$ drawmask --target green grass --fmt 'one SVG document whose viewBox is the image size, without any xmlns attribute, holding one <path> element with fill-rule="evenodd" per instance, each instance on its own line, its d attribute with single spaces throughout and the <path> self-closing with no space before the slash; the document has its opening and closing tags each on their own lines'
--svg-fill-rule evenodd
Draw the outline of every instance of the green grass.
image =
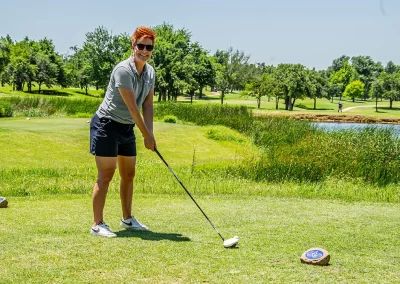
<svg viewBox="0 0 400 284">
<path fill-rule="evenodd" d="M 302 136 L 301 131 L 291 134 L 293 126 L 282 120 L 289 136 L 267 136 L 279 132 L 279 125 L 275 123 L 267 134 L 257 138 L 260 144 L 277 139 L 279 143 L 269 148 L 270 158 L 255 146 L 250 139 L 235 131 L 222 126 L 198 126 L 155 122 L 155 130 L 158 149 L 189 188 L 197 194 L 228 194 L 316 198 L 333 198 L 351 201 L 369 201 L 400 202 L 400 193 L 396 183 L 383 183 L 379 186 L 343 175 L 319 178 L 319 174 L 328 174 L 324 170 L 331 162 L 323 162 L 324 157 L 331 155 L 320 146 L 327 144 L 323 140 L 306 140 L 297 142 Z M 24 118 L 1 118 L 0 123 L 0 170 L 0 177 L 2 184 L 0 195 L 17 196 L 52 194 L 80 194 L 88 192 L 95 178 L 96 172 L 93 158 L 89 153 L 89 126 L 87 118 L 32 118 L 28 121 Z M 141 193 L 181 193 L 181 188 L 169 175 L 164 166 L 155 154 L 143 148 L 141 135 L 137 135 L 138 143 L 138 162 L 137 191 Z M 369 173 L 383 173 L 389 178 L 395 178 L 392 173 L 396 175 L 397 171 L 382 172 L 382 161 L 393 158 L 380 151 L 376 157 L 370 157 L 367 149 L 359 152 L 356 162 L 361 163 L 364 159 L 371 167 L 358 166 L 356 169 L 365 171 L 360 173 L 372 178 Z M 339 140 L 346 145 L 354 140 L 368 139 L 368 135 L 339 136 Z M 295 143 L 289 153 L 281 150 L 282 143 Z M 331 163 L 344 163 L 338 170 L 344 172 L 347 166 L 341 156 Z M 345 153 L 340 146 L 326 148 L 334 153 Z M 306 180 L 316 176 L 316 182 L 300 182 L 296 180 Z M 111 190 L 118 191 L 118 182 L 112 184 Z M 307 151 L 298 156 L 292 151 Z M 285 158 L 285 153 L 292 155 L 290 160 Z M 386 166 L 395 166 L 396 159 Z M 317 161 L 313 160 L 316 155 L 321 157 Z M 310 131 L 305 127 L 302 132 Z M 281 155 L 284 160 L 278 160 Z M 376 163 L 371 163 L 374 158 Z"/>
<path fill-rule="evenodd" d="M 340 283 L 391 283 L 400 281 L 399 263 L 400 203 L 394 196 L 400 196 L 396 185 L 380 187 L 345 179 L 329 179 L 319 183 L 271 182 L 258 182 L 225 172 L 226 165 L 240 164 L 260 155 L 260 150 L 243 134 L 223 126 L 198 126 L 155 122 L 155 130 L 158 149 L 225 238 L 240 236 L 239 249 L 224 250 L 221 240 L 157 156 L 144 148 L 142 138 L 138 135 L 138 165 L 134 201 L 134 213 L 138 219 L 150 227 L 152 232 L 128 232 L 119 230 L 120 204 L 118 193 L 118 175 L 113 179 L 105 209 L 105 220 L 118 235 L 117 239 L 104 239 L 92 237 L 88 234 L 92 219 L 91 192 L 96 175 L 93 157 L 88 153 L 89 133 L 88 118 L 1 118 L 0 123 L 0 174 L 1 185 L 0 195 L 9 198 L 9 208 L 0 209 L 0 283 L 90 283 L 94 282 L 147 283 Z M 323 247 L 331 253 L 331 266 L 319 267 L 301 264 L 298 257 L 310 247 Z"/>
<path fill-rule="evenodd" d="M 327 99 L 317 99 L 316 111 L 314 108 L 314 100 L 309 98 L 302 100 L 296 100 L 293 111 L 285 111 L 284 101 L 280 99 L 278 110 L 276 110 L 274 97 L 268 98 L 262 96 L 261 103 L 261 107 L 257 109 L 257 103 L 255 97 L 244 97 L 239 95 L 239 92 L 236 91 L 225 95 L 224 104 L 228 105 L 245 106 L 253 110 L 254 113 L 283 114 L 337 114 L 337 103 L 340 98 L 336 98 L 332 101 Z M 357 107 L 347 111 L 339 115 L 348 116 L 358 115 L 377 118 L 385 118 L 387 119 L 400 117 L 400 101 L 394 101 L 392 109 L 389 108 L 389 101 L 385 100 L 378 102 L 378 112 L 375 111 L 375 99 L 361 100 L 357 100 L 354 102 L 350 99 L 346 98 L 342 98 L 344 105 L 344 109 L 352 107 Z M 48 88 L 43 85 L 42 90 L 48 94 L 36 95 L 38 87 L 33 87 L 34 94 L 28 94 L 26 87 L 23 92 L 13 91 L 11 86 L 5 84 L 4 88 L 0 86 L 0 97 L 5 98 L 9 96 L 36 97 L 44 97 L 48 98 L 55 97 L 60 97 L 82 99 L 98 98 L 103 95 L 104 91 L 102 90 L 89 89 L 89 93 L 87 96 L 84 89 L 72 88 L 57 88 L 59 87 Z M 194 104 L 220 104 L 220 96 L 207 90 L 203 90 L 203 99 L 194 99 Z M 190 97 L 178 97 L 178 101 L 190 102 Z M 14 116 L 22 114 L 16 113 Z M 33 117 L 36 113 L 31 113 Z M 24 113 L 23 116 L 29 116 Z"/>
<path fill-rule="evenodd" d="M 216 196 L 201 196 L 196 198 L 223 236 L 229 238 L 237 234 L 240 238 L 238 249 L 224 249 L 221 240 L 187 196 L 155 195 L 135 195 L 134 205 L 136 217 L 152 228 L 152 232 L 127 232 L 118 228 L 120 213 L 118 196 L 112 193 L 107 200 L 105 211 L 105 219 L 118 235 L 117 239 L 103 239 L 89 236 L 92 215 L 90 197 L 86 194 L 77 196 L 29 197 L 11 198 L 9 208 L 1 209 L 0 238 L 1 247 L 0 260 L 0 278 L 2 283 L 92 283 L 96 282 L 119 283 L 395 283 L 400 281 L 400 260 L 399 221 L 400 205 L 369 203 L 345 203 L 329 200 L 307 200 L 291 198 Z M 331 253 L 330 266 L 322 267 L 301 264 L 298 257 L 310 247 L 323 247 Z"/>
<path fill-rule="evenodd" d="M 275 102 L 275 98 L 271 97 L 269 101 L 267 97 L 262 97 L 260 109 L 257 108 L 257 100 L 253 97 L 241 97 L 238 92 L 234 92 L 225 95 L 224 104 L 231 105 L 239 105 L 246 106 L 252 109 L 254 113 L 268 113 L 277 114 L 281 113 L 294 114 L 337 114 L 338 98 L 334 98 L 333 102 L 327 99 L 317 99 L 316 110 L 314 110 L 314 100 L 309 98 L 302 100 L 296 100 L 293 111 L 285 111 L 284 100 L 280 99 L 279 102 L 279 109 L 276 111 Z M 362 115 L 375 117 L 379 118 L 383 117 L 390 118 L 400 118 L 400 101 L 394 101 L 392 110 L 389 107 L 389 100 L 378 101 L 378 113 L 375 109 L 375 99 L 361 100 L 357 100 L 354 102 L 350 99 L 346 98 L 342 98 L 344 109 L 352 107 L 357 107 L 353 109 L 340 114 L 343 115 Z M 196 104 L 220 104 L 220 97 L 210 93 L 208 93 L 202 100 L 197 99 L 193 101 Z M 180 97 L 180 101 L 190 101 L 190 99 L 184 97 Z"/>
<path fill-rule="evenodd" d="M 88 95 L 86 95 L 85 89 L 75 88 L 67 88 L 55 87 L 49 88 L 43 85 L 41 88 L 42 94 L 41 92 L 40 96 L 54 96 L 69 97 L 84 98 L 93 97 L 97 98 L 104 94 L 104 90 L 96 90 L 91 87 L 88 91 Z M 37 86 L 32 87 L 32 93 L 28 93 L 26 85 L 23 91 L 17 91 L 13 90 L 12 86 L 8 85 L 3 86 L 5 87 L 0 86 L 0 94 L 4 94 L 16 96 L 35 96 L 39 95 Z"/>
<path fill-rule="evenodd" d="M 89 126 L 87 118 L 33 118 L 29 120 L 22 118 L 1 118 L 0 123 L 0 143 L 4 146 L 0 147 L 0 177 L 4 183 L 0 189 L 0 195 L 28 195 L 78 193 L 86 193 L 95 179 L 95 166 L 93 158 L 89 153 Z M 219 141 L 207 138 L 207 128 L 190 125 L 179 125 L 167 123 L 155 122 L 155 130 L 158 148 L 172 166 L 178 169 L 183 167 L 183 176 L 192 176 L 196 167 L 204 165 L 217 167 L 222 164 L 245 158 L 257 152 L 256 147 L 249 145 L 243 149 L 243 144 L 236 141 Z M 137 182 L 145 184 L 139 191 L 146 192 L 170 192 L 171 183 L 176 193 L 179 189 L 169 177 L 169 172 L 165 172 L 163 165 L 154 153 L 144 149 L 141 135 L 137 135 L 138 143 L 138 169 L 139 173 Z M 193 187 L 201 189 L 203 184 L 212 184 L 206 179 Z M 156 188 L 152 187 L 154 183 L 161 185 Z"/>
</svg>

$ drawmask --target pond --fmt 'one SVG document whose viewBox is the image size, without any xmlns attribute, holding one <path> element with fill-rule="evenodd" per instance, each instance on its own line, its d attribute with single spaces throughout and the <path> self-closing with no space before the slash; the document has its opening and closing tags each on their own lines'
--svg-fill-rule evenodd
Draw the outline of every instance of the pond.
<svg viewBox="0 0 400 284">
<path fill-rule="evenodd" d="M 375 127 L 379 129 L 388 129 L 392 128 L 396 130 L 396 131 L 400 136 L 400 125 L 394 124 L 378 124 L 358 123 L 339 123 L 319 122 L 313 123 L 320 128 L 325 130 L 328 131 L 340 130 L 345 129 L 343 130 L 356 129 L 363 129 L 369 127 Z"/>
</svg>

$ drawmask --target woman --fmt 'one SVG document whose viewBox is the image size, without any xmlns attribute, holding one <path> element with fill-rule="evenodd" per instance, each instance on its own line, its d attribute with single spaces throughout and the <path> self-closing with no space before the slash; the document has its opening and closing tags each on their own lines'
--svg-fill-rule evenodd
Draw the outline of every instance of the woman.
<svg viewBox="0 0 400 284">
<path fill-rule="evenodd" d="M 155 78 L 155 71 L 147 62 L 151 57 L 156 37 L 155 33 L 150 28 L 141 26 L 137 28 L 132 37 L 132 56 L 116 65 L 111 74 L 109 84 L 103 101 L 91 120 L 90 129 L 90 151 L 94 155 L 98 172 L 98 177 L 93 189 L 92 201 L 93 203 L 94 223 L 90 231 L 92 235 L 106 237 L 117 237 L 103 220 L 103 213 L 107 192 L 117 166 L 121 177 L 120 188 L 120 195 L 122 210 L 122 219 L 119 226 L 126 229 L 148 230 L 148 227 L 142 224 L 133 217 L 132 212 L 133 182 L 136 164 L 136 141 L 134 131 L 134 125 L 138 127 L 144 138 L 144 144 L 146 148 L 154 151 L 156 144 L 153 133 L 153 102 Z M 141 107 L 143 111 L 143 117 L 140 112 Z"/>
</svg>

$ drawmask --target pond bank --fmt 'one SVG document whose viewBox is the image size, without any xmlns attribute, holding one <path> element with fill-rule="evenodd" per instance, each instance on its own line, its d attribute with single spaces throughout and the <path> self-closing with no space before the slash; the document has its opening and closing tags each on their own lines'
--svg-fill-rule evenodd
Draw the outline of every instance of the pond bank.
<svg viewBox="0 0 400 284">
<path fill-rule="evenodd" d="M 356 115 L 331 114 L 304 114 L 271 113 L 257 113 L 256 116 L 284 116 L 291 117 L 298 120 L 305 120 L 315 122 L 346 122 L 363 123 L 386 124 L 400 124 L 400 118 L 381 118 L 368 116 Z"/>
</svg>

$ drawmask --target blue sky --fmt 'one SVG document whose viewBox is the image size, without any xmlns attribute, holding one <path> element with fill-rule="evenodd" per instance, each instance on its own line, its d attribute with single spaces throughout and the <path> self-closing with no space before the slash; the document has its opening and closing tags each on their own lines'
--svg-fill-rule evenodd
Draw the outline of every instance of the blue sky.
<svg viewBox="0 0 400 284">
<path fill-rule="evenodd" d="M 108 0 L 1 0 L 0 37 L 8 34 L 15 40 L 20 41 L 26 36 L 35 40 L 46 37 L 53 40 L 58 52 L 64 54 L 70 46 L 82 46 L 87 32 L 92 32 L 96 27 L 103 26 L 114 34 L 127 32 L 131 34 L 138 25 L 154 26 L 166 22 L 173 25 L 176 29 L 185 28 L 191 32 L 193 41 L 197 41 L 212 54 L 218 49 L 226 50 L 231 46 L 251 56 L 251 62 L 262 62 L 275 65 L 282 63 L 300 63 L 310 68 L 325 69 L 337 58 L 344 54 L 349 56 L 368 55 L 384 64 L 391 60 L 400 66 L 400 0 L 240 0 L 154 0 L 146 1 Z"/>
</svg>

